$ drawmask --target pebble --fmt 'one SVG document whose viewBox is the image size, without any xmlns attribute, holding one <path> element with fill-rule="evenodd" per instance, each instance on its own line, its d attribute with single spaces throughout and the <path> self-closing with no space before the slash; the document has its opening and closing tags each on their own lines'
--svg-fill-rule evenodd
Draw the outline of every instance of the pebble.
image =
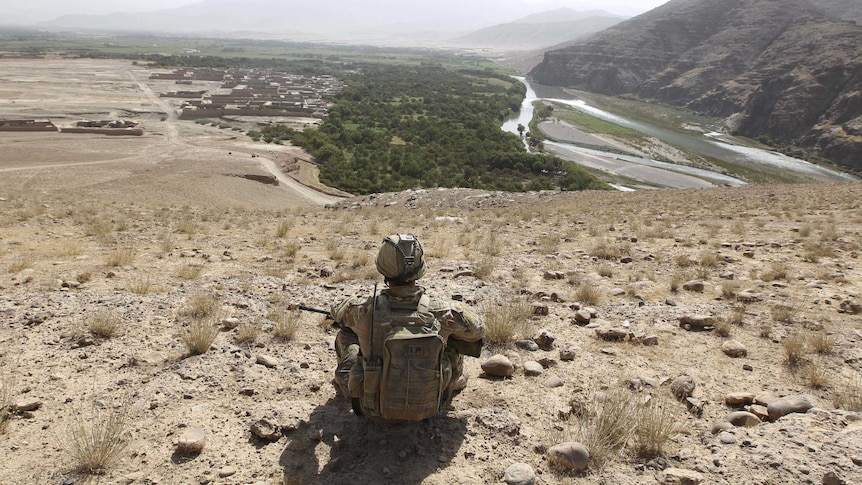
<svg viewBox="0 0 862 485">
<path fill-rule="evenodd" d="M 762 422 L 757 416 L 752 413 L 745 411 L 737 411 L 732 413 L 725 419 L 732 424 L 737 427 L 752 427 L 756 426 Z"/>
<path fill-rule="evenodd" d="M 278 361 L 273 357 L 267 355 L 261 354 L 256 355 L 256 363 L 264 366 L 268 368 L 274 368 L 278 366 Z"/>
<path fill-rule="evenodd" d="M 501 377 L 510 377 L 514 372 L 514 364 L 505 356 L 499 354 L 493 356 L 481 364 L 481 367 L 486 374 L 490 376 Z"/>
<path fill-rule="evenodd" d="M 722 344 L 721 349 L 724 354 L 732 358 L 736 358 L 745 357 L 747 354 L 747 348 L 740 342 L 736 340 L 727 340 Z"/>
<path fill-rule="evenodd" d="M 647 335 L 642 341 L 643 345 L 646 346 L 655 346 L 659 345 L 659 337 L 655 335 Z"/>
<path fill-rule="evenodd" d="M 206 433 L 204 429 L 199 427 L 195 427 L 187 430 L 181 435 L 177 443 L 176 452 L 181 455 L 192 455 L 200 453 L 204 448 L 206 440 Z"/>
<path fill-rule="evenodd" d="M 694 281 L 689 281 L 683 284 L 683 289 L 687 291 L 698 292 L 703 292 L 705 287 L 704 282 L 699 280 L 692 280 Z"/>
<path fill-rule="evenodd" d="M 695 315 L 686 315 L 679 318 L 679 326 L 687 330 L 702 330 L 714 328 L 715 322 L 715 318 L 710 315 L 699 314 Z"/>
<path fill-rule="evenodd" d="M 680 401 L 682 401 L 691 396 L 696 387 L 696 384 L 693 378 L 687 375 L 677 377 L 671 384 L 670 389 L 673 395 Z"/>
<path fill-rule="evenodd" d="M 754 393 L 746 392 L 735 392 L 725 396 L 725 404 L 731 406 L 735 406 L 748 405 L 753 403 L 755 397 Z"/>
<path fill-rule="evenodd" d="M 767 410 L 770 420 L 774 421 L 788 414 L 795 413 L 805 413 L 814 406 L 807 396 L 801 395 L 795 396 L 788 396 L 771 401 L 767 406 Z"/>
<path fill-rule="evenodd" d="M 592 318 L 591 313 L 585 309 L 581 309 L 575 313 L 574 318 L 575 322 L 578 323 L 585 324 L 589 323 Z"/>
<path fill-rule="evenodd" d="M 543 382 L 543 386 L 547 388 L 556 388 L 564 386 L 565 382 L 561 378 L 557 376 L 550 376 Z"/>
<path fill-rule="evenodd" d="M 525 361 L 523 365 L 524 373 L 527 376 L 541 376 L 544 372 L 542 365 L 535 361 L 529 360 L 530 361 Z"/>
<path fill-rule="evenodd" d="M 533 341 L 538 345 L 540 349 L 545 350 L 549 350 L 551 349 L 556 338 L 552 332 L 546 329 L 542 329 L 539 334 L 533 337 Z"/>
<path fill-rule="evenodd" d="M 237 469 L 231 466 L 225 466 L 219 470 L 218 475 L 220 478 L 224 478 L 229 477 L 237 473 Z"/>
<path fill-rule="evenodd" d="M 698 485 L 704 480 L 704 476 L 696 471 L 678 468 L 666 468 L 661 474 L 661 479 L 660 483 L 664 485 Z"/>
<path fill-rule="evenodd" d="M 233 329 L 239 326 L 241 321 L 237 318 L 233 317 L 228 317 L 230 318 L 226 318 L 222 319 L 221 323 L 222 327 L 226 328 L 227 329 Z"/>
<path fill-rule="evenodd" d="M 562 361 L 571 361 L 575 360 L 576 356 L 576 351 L 572 349 L 561 349 L 559 353 L 560 359 Z"/>
<path fill-rule="evenodd" d="M 535 352 L 541 350 L 538 344 L 532 340 L 519 340 L 515 342 L 516 347 L 532 352 Z"/>
<path fill-rule="evenodd" d="M 719 433 L 723 431 L 727 431 L 735 427 L 727 420 L 723 418 L 716 420 L 711 429 L 711 433 L 714 435 Z"/>
<path fill-rule="evenodd" d="M 582 471 L 588 468 L 589 460 L 589 450 L 583 445 L 576 442 L 566 442 L 551 447 L 547 451 L 547 455 L 550 462 L 554 465 L 564 470 L 575 471 Z"/>
<path fill-rule="evenodd" d="M 504 480 L 507 485 L 532 485 L 536 483 L 536 474 L 530 465 L 523 463 L 515 463 L 507 468 L 504 475 Z"/>
<path fill-rule="evenodd" d="M 259 438 L 270 441 L 278 441 L 282 435 L 281 427 L 275 421 L 264 418 L 256 421 L 251 425 L 251 432 Z"/>
</svg>

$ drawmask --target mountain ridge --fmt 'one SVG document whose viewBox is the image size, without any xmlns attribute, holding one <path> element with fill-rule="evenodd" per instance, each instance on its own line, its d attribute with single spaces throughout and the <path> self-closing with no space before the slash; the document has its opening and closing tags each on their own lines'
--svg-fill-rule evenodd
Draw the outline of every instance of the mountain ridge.
<svg viewBox="0 0 862 485">
<path fill-rule="evenodd" d="M 612 95 L 631 94 L 689 108 L 706 115 L 724 118 L 733 131 L 749 137 L 765 136 L 772 142 L 803 147 L 852 169 L 862 167 L 862 28 L 850 22 L 836 20 L 808 1 L 730 0 L 715 2 L 704 0 L 673 0 L 664 5 L 562 49 L 547 52 L 543 61 L 530 72 L 530 77 L 542 84 L 561 85 Z"/>
</svg>

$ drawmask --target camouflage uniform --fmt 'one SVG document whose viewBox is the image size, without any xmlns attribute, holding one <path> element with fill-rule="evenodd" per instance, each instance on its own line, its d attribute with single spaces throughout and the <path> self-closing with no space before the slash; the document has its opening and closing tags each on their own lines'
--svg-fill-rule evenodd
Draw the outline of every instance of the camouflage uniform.
<svg viewBox="0 0 862 485">
<path fill-rule="evenodd" d="M 332 317 L 341 327 L 336 338 L 336 350 L 338 361 L 335 373 L 335 380 L 343 396 L 349 397 L 348 380 L 351 368 L 357 363 L 360 355 L 366 355 L 370 347 L 372 296 L 366 299 L 351 297 L 332 308 Z M 445 342 L 450 337 L 467 342 L 476 342 L 483 338 L 485 330 L 481 319 L 471 310 L 459 302 L 448 302 L 431 298 L 429 306 L 429 310 L 441 324 L 440 334 Z M 444 352 L 443 365 L 452 369 L 450 382 L 444 383 L 448 395 L 463 388 L 463 381 L 458 383 L 463 371 L 463 357 L 451 348 L 447 348 Z M 426 290 L 412 282 L 404 285 L 392 286 L 382 291 L 381 295 L 392 301 L 417 303 Z"/>
</svg>

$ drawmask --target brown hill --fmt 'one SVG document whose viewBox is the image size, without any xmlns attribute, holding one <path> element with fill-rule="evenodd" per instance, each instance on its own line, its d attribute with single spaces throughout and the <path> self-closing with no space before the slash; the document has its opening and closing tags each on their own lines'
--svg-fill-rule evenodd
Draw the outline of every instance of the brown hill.
<svg viewBox="0 0 862 485">
<path fill-rule="evenodd" d="M 731 128 L 740 134 L 753 137 L 765 136 L 778 143 L 802 146 L 849 167 L 862 168 L 862 95 L 862 27 L 828 16 L 819 8 L 804 0 L 773 1 L 767 0 L 672 0 L 663 6 L 568 47 L 546 53 L 544 61 L 530 72 L 530 76 L 542 84 L 564 85 L 607 94 L 632 94 L 690 108 L 707 115 L 725 118 Z"/>
</svg>

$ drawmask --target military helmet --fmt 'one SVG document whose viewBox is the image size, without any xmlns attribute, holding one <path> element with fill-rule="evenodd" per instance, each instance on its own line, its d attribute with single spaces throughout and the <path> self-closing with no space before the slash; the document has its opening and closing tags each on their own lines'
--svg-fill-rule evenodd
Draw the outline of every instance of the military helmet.
<svg viewBox="0 0 862 485">
<path fill-rule="evenodd" d="M 411 234 L 395 234 L 385 238 L 377 256 L 376 263 L 377 269 L 387 280 L 406 283 L 419 279 L 424 275 L 425 265 L 422 248 L 418 240 Z"/>
</svg>

